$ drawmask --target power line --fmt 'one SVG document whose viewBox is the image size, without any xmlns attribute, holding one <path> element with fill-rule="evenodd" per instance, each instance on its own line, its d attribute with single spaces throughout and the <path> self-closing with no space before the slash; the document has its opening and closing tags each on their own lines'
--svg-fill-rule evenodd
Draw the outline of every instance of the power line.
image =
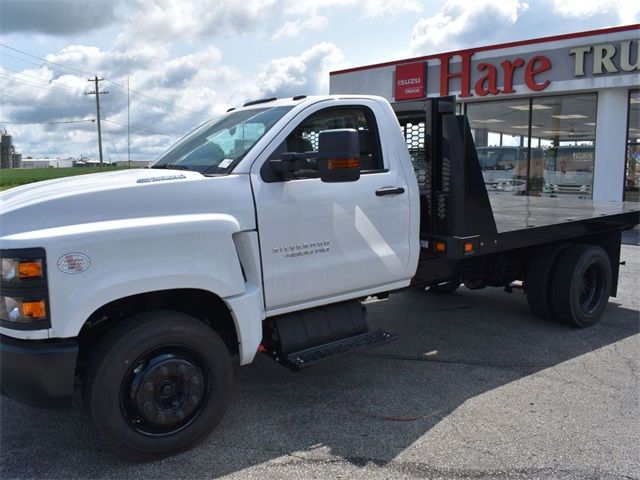
<svg viewBox="0 0 640 480">
<path fill-rule="evenodd" d="M 144 93 L 138 91 L 133 89 L 128 89 L 130 92 L 141 96 L 149 99 L 155 102 L 169 106 L 172 110 L 181 111 L 188 115 L 199 117 L 210 118 L 210 115 L 200 113 L 179 107 L 167 102 L 163 101 Z M 106 79 L 106 81 L 124 90 L 128 90 L 127 88 L 111 80 Z"/>
<path fill-rule="evenodd" d="M 42 63 L 38 63 L 15 56 L 5 52 L 0 52 L 1 55 L 4 55 L 15 59 L 35 66 L 42 67 Z"/>
<path fill-rule="evenodd" d="M 14 72 L 19 75 L 26 77 L 28 77 L 31 82 L 37 81 L 43 83 L 43 85 L 51 86 L 49 81 L 43 79 L 39 77 L 20 72 L 7 67 L 1 67 L 2 69 L 7 70 Z M 79 88 L 75 87 L 71 87 L 63 85 L 52 85 L 52 87 L 59 88 L 63 88 L 71 90 L 78 91 L 82 92 L 83 90 Z"/>
<path fill-rule="evenodd" d="M 107 133 L 109 137 L 111 146 L 118 156 L 122 156 L 121 155 L 116 145 L 115 139 L 114 138 L 109 128 L 105 124 L 105 130 Z"/>
<path fill-rule="evenodd" d="M 16 74 L 24 77 L 28 77 L 26 81 L 19 78 L 16 80 L 32 82 L 37 82 L 46 87 L 64 89 L 76 92 L 81 92 L 84 90 L 77 87 L 73 87 L 65 85 L 52 85 L 50 81 L 46 80 L 36 76 L 23 73 L 13 70 L 9 68 L 3 67 L 3 69 L 8 70 L 16 73 L 12 74 L 3 74 L 11 77 L 12 79 Z"/>
<path fill-rule="evenodd" d="M 82 92 L 82 90 L 69 87 L 46 84 L 38 84 L 28 81 L 13 77 L 13 76 L 5 74 L 0 72 L 0 76 L 6 80 L 10 80 L 15 82 L 20 83 L 34 87 L 45 88 L 49 89 L 62 90 L 72 91 L 75 93 Z"/>
<path fill-rule="evenodd" d="M 93 123 L 97 120 L 93 119 L 85 119 L 81 120 L 63 121 L 51 122 L 47 123 L 50 125 L 59 124 L 65 124 L 80 123 L 89 122 Z"/>
<path fill-rule="evenodd" d="M 8 94 L 3 92 L 4 93 L 0 93 L 0 96 L 5 97 L 11 98 L 20 102 L 51 107 L 64 108 L 76 108 L 76 105 L 71 105 L 55 104 L 27 99 Z"/>
<path fill-rule="evenodd" d="M 145 131 L 156 134 L 168 136 L 174 136 L 177 134 L 170 134 L 168 133 L 155 130 L 144 127 L 134 126 L 135 125 L 130 125 L 128 126 L 132 129 L 138 130 Z M 127 124 L 113 120 L 105 118 L 101 119 L 106 122 L 112 123 L 123 126 L 127 127 Z"/>
<path fill-rule="evenodd" d="M 1 42 L 0 45 L 11 50 L 33 58 L 38 59 L 45 62 L 49 64 L 55 65 L 68 70 L 75 71 L 84 75 L 90 74 L 88 72 L 78 69 L 53 62 L 45 59 L 41 57 L 36 56 L 15 48 L 9 46 Z"/>
<path fill-rule="evenodd" d="M 171 109 L 184 112 L 186 114 L 199 117 L 203 117 L 209 118 L 209 115 L 200 113 L 180 107 L 174 105 L 139 91 L 131 89 L 129 89 L 131 93 L 138 95 L 151 100 L 155 102 L 169 106 Z M 91 75 L 90 73 L 76 68 L 70 67 L 47 60 L 41 57 L 36 56 L 15 48 L 9 46 L 3 43 L 0 43 L 1 46 L 30 57 L 38 59 L 49 64 L 58 66 L 65 69 L 78 72 L 84 75 Z M 127 87 L 120 84 L 109 79 L 104 80 L 123 90 L 127 90 Z"/>
</svg>

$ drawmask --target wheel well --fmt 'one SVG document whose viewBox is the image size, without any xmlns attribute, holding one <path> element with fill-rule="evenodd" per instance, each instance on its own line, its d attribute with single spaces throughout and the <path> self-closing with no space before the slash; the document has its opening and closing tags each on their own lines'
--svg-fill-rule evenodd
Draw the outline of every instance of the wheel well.
<svg viewBox="0 0 640 480">
<path fill-rule="evenodd" d="M 211 292 L 197 289 L 174 289 L 148 292 L 122 298 L 111 302 L 101 307 L 92 314 L 83 326 L 78 336 L 80 348 L 78 363 L 80 368 L 84 364 L 88 353 L 100 340 L 104 334 L 116 325 L 127 321 L 132 315 L 152 310 L 169 310 L 178 311 L 193 316 L 209 326 L 218 333 L 232 354 L 238 352 L 238 340 L 235 325 L 230 310 L 222 299 Z"/>
</svg>

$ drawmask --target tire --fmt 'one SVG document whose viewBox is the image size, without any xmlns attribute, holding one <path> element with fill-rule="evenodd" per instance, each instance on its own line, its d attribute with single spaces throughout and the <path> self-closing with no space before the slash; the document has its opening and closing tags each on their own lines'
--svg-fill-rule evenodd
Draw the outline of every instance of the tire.
<svg viewBox="0 0 640 480">
<path fill-rule="evenodd" d="M 117 326 L 102 339 L 90 356 L 83 391 L 84 404 L 96 429 L 107 445 L 124 457 L 138 461 L 152 461 L 190 448 L 205 439 L 216 426 L 229 404 L 233 385 L 233 369 L 228 349 L 216 332 L 203 323 L 186 314 L 170 311 L 154 311 L 135 315 Z"/>
<path fill-rule="evenodd" d="M 551 302 L 551 282 L 558 259 L 561 255 L 571 244 L 554 244 L 542 248 L 535 256 L 528 269 L 525 280 L 527 299 L 528 304 L 533 314 L 545 320 L 557 321 L 554 314 Z"/>
<path fill-rule="evenodd" d="M 602 247 L 587 245 L 577 245 L 567 250 L 558 261 L 553 277 L 551 297 L 553 311 L 558 321 L 573 326 L 584 328 L 595 324 L 601 317 L 608 302 L 612 284 L 612 271 L 610 259 Z"/>
<path fill-rule="evenodd" d="M 454 280 L 445 282 L 438 284 L 430 285 L 428 291 L 435 294 L 442 295 L 449 294 L 455 292 L 459 288 L 460 284 L 460 280 Z"/>
</svg>

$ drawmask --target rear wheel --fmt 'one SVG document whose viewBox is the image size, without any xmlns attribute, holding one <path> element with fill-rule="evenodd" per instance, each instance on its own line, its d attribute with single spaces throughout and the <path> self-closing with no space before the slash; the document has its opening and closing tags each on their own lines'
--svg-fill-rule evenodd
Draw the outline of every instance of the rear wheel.
<svg viewBox="0 0 640 480">
<path fill-rule="evenodd" d="M 558 261 L 554 274 L 552 284 L 551 299 L 553 311 L 558 321 L 574 326 L 583 328 L 595 324 L 601 317 L 608 302 L 611 290 L 612 280 L 612 271 L 610 259 L 602 247 L 587 245 L 577 245 L 567 250 Z"/>
<path fill-rule="evenodd" d="M 90 357 L 83 394 L 86 408 L 98 432 L 109 446 L 125 457 L 136 460 L 149 461 L 188 449 L 203 440 L 214 428 L 227 408 L 232 390 L 233 370 L 227 347 L 213 330 L 193 317 L 178 312 L 157 311 L 135 315 L 111 331 L 98 345 Z"/>
<path fill-rule="evenodd" d="M 551 282 L 558 259 L 561 255 L 571 244 L 553 244 L 545 247 L 538 251 L 531 263 L 527 272 L 525 281 L 527 296 L 527 301 L 531 311 L 537 316 L 543 319 L 550 320 L 556 320 L 551 301 Z"/>
</svg>

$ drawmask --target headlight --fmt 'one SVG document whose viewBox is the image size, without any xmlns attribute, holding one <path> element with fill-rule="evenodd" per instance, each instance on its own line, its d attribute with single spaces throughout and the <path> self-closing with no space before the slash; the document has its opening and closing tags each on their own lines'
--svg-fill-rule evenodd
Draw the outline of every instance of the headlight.
<svg viewBox="0 0 640 480">
<path fill-rule="evenodd" d="M 41 259 L 33 259 L 23 260 L 16 258 L 2 258 L 1 263 L 1 280 L 9 282 L 16 282 L 30 279 L 43 278 L 43 265 Z"/>
<path fill-rule="evenodd" d="M 47 282 L 45 250 L 41 248 L 33 248 L 31 249 L 14 249 L 0 250 L 0 323 L 1 327 L 23 330 L 33 330 L 50 328 L 48 288 Z"/>
</svg>

